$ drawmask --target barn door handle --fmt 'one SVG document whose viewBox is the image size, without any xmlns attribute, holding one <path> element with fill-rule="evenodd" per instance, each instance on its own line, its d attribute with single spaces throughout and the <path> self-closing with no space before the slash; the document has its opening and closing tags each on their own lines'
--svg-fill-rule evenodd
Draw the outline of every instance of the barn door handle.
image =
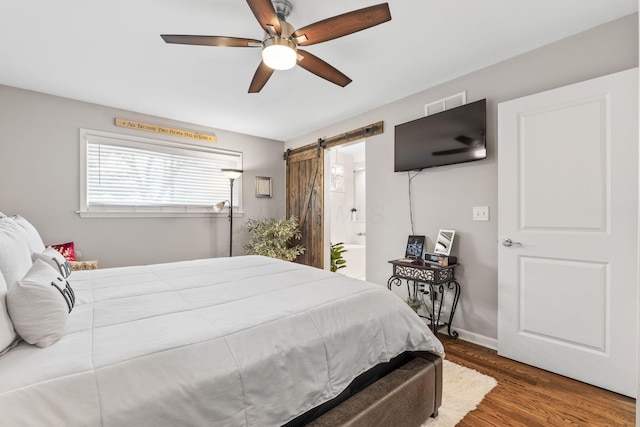
<svg viewBox="0 0 640 427">
<path fill-rule="evenodd" d="M 519 242 L 512 241 L 510 238 L 506 238 L 502 239 L 502 245 L 508 247 L 515 245 L 521 246 L 523 245 Z"/>
</svg>

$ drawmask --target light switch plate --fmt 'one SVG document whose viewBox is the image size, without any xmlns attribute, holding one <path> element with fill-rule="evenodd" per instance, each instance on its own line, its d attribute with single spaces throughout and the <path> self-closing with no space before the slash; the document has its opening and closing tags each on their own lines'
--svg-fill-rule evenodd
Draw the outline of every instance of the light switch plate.
<svg viewBox="0 0 640 427">
<path fill-rule="evenodd" d="M 480 207 L 473 207 L 473 221 L 489 221 L 489 207 L 487 206 L 484 206 Z"/>
</svg>

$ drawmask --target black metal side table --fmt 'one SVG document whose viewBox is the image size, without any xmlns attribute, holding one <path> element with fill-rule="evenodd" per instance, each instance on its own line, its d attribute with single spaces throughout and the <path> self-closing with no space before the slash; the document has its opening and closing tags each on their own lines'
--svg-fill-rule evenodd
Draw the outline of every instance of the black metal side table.
<svg viewBox="0 0 640 427">
<path fill-rule="evenodd" d="M 460 285 L 455 276 L 455 268 L 459 263 L 445 267 L 420 261 L 407 262 L 398 260 L 389 261 L 393 266 L 393 275 L 388 279 L 387 286 L 390 291 L 393 285 L 400 286 L 403 280 L 406 280 L 409 298 L 419 299 L 427 310 L 429 316 L 420 316 L 429 320 L 432 331 L 436 336 L 439 329 L 446 327 L 448 335 L 454 338 L 458 338 L 458 333 L 451 330 L 451 325 L 460 296 Z M 454 292 L 448 317 L 445 310 L 445 296 L 450 292 Z M 445 315 L 445 319 L 441 321 L 441 315 Z M 429 298 L 425 302 L 425 295 Z"/>
</svg>

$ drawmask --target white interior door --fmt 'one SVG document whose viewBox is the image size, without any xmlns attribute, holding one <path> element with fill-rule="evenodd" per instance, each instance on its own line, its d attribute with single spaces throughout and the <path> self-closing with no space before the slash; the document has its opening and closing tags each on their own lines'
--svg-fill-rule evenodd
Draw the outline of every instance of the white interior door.
<svg viewBox="0 0 640 427">
<path fill-rule="evenodd" d="M 498 144 L 499 154 L 499 274 L 498 354 L 510 358 L 626 395 L 635 397 L 637 384 L 637 339 L 638 209 L 638 70 L 633 69 L 499 104 Z"/>
</svg>

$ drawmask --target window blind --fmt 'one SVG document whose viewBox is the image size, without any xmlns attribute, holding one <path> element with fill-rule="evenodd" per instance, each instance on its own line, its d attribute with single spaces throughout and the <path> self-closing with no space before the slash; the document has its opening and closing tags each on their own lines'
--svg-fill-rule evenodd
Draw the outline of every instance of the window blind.
<svg viewBox="0 0 640 427">
<path fill-rule="evenodd" d="M 103 206 L 116 207 L 201 207 L 211 208 L 216 203 L 229 199 L 230 181 L 221 174 L 221 168 L 241 168 L 241 153 L 218 150 L 210 150 L 197 146 L 187 148 L 180 146 L 174 146 L 165 142 L 157 145 L 124 139 L 120 140 L 96 137 L 86 139 L 86 208 Z M 234 185 L 234 206 L 238 205 L 239 185 Z"/>
</svg>

